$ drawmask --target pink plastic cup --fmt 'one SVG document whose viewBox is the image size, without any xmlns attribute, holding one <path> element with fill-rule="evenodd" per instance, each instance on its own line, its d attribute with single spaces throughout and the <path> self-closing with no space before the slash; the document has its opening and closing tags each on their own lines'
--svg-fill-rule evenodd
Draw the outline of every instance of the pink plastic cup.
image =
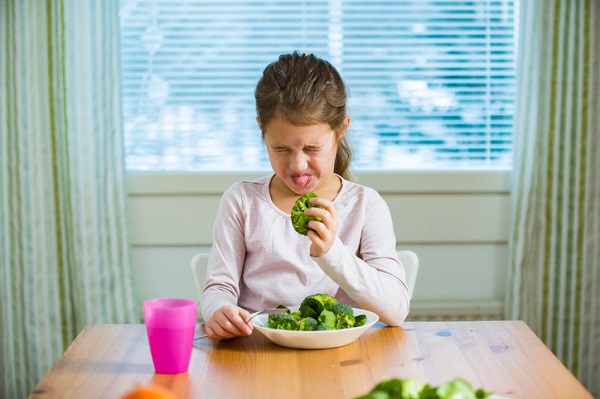
<svg viewBox="0 0 600 399">
<path fill-rule="evenodd" d="M 189 366 L 193 345 L 193 341 L 196 323 L 196 301 L 191 299 L 173 298 L 162 298 L 144 301 L 144 318 L 153 362 L 156 373 L 165 374 L 174 374 L 186 372 Z"/>
</svg>

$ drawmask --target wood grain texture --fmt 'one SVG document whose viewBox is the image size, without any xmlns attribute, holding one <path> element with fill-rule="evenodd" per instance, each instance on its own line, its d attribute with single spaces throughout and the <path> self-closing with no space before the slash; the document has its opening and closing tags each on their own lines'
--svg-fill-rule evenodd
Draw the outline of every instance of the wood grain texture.
<svg viewBox="0 0 600 399">
<path fill-rule="evenodd" d="M 171 388 L 181 398 L 300 398 L 321 397 L 350 399 L 366 393 L 380 380 L 391 377 L 405 378 L 410 377 L 435 385 L 456 377 L 466 378 L 475 388 L 481 387 L 506 398 L 593 398 L 585 389 L 522 321 L 482 321 L 476 322 L 422 322 L 406 323 L 401 327 L 387 327 L 380 323 L 353 343 L 340 348 L 321 350 L 297 350 L 275 346 L 257 331 L 250 337 L 218 342 L 206 339 L 198 342 L 194 349 L 188 373 L 173 375 L 154 374 L 144 325 L 87 325 L 33 392 L 29 398 L 118 398 L 138 384 L 155 383 Z"/>
</svg>

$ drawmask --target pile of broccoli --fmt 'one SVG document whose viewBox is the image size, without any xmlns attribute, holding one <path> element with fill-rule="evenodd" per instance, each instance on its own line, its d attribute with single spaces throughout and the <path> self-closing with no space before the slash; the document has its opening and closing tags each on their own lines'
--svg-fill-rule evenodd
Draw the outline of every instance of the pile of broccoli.
<svg viewBox="0 0 600 399">
<path fill-rule="evenodd" d="M 491 397 L 491 393 L 486 392 L 482 389 L 474 390 L 468 382 L 462 379 L 458 378 L 452 380 L 435 387 L 428 384 L 423 384 L 413 378 L 402 379 L 395 378 L 382 381 L 373 388 L 371 392 L 355 399 L 453 399 L 457 398 L 466 399 L 483 399 Z"/>
<path fill-rule="evenodd" d="M 367 319 L 365 315 L 355 315 L 353 310 L 348 304 L 340 303 L 334 298 L 326 294 L 315 294 L 306 297 L 302 302 L 298 310 L 292 312 L 288 309 L 286 313 L 269 315 L 268 322 L 268 326 L 275 329 L 286 330 L 315 331 L 337 330 L 361 326 L 365 324 Z M 287 307 L 280 305 L 279 307 L 287 309 Z"/>
</svg>

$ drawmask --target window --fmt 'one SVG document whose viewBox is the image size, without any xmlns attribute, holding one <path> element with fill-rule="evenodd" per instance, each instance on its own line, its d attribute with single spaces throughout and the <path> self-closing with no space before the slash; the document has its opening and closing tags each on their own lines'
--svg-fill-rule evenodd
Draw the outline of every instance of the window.
<svg viewBox="0 0 600 399">
<path fill-rule="evenodd" d="M 323 0 L 283 1 L 220 0 L 150 1 L 121 0 L 123 110 L 127 169 L 131 171 L 205 171 L 270 170 L 268 159 L 255 121 L 254 88 L 265 66 L 282 54 L 296 50 L 309 51 L 330 61 L 338 68 L 350 89 L 348 112 L 353 117 L 349 136 L 355 152 L 353 167 L 357 170 L 437 169 L 510 169 L 512 161 L 512 137 L 515 85 L 516 0 L 432 1 Z"/>
</svg>

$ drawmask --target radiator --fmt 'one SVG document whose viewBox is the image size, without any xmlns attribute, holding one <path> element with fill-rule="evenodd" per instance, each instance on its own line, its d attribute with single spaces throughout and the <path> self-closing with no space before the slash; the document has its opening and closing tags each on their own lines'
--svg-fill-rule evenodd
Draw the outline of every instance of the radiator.
<svg viewBox="0 0 600 399">
<path fill-rule="evenodd" d="M 411 303 L 411 309 L 407 321 L 445 321 L 468 320 L 500 320 L 504 319 L 504 311 L 502 302 L 498 301 L 484 301 L 480 302 L 470 301 L 458 301 L 450 302 L 446 301 L 426 302 L 415 301 Z"/>
</svg>

